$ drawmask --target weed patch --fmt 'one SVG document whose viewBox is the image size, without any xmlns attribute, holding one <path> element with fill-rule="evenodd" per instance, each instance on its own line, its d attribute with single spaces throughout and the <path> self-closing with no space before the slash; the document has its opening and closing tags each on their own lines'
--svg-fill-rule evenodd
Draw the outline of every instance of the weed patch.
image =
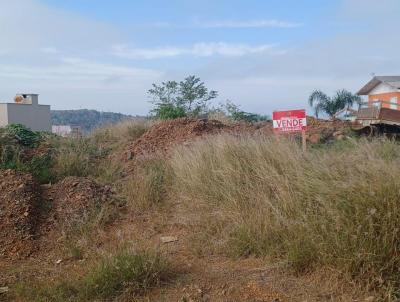
<svg viewBox="0 0 400 302">
<path fill-rule="evenodd" d="M 27 301 L 109 301 L 121 295 L 132 296 L 139 295 L 152 288 L 161 285 L 161 283 L 167 281 L 170 273 L 168 265 L 164 258 L 157 253 L 152 251 L 134 252 L 123 250 L 109 257 L 104 258 L 97 264 L 85 275 L 81 277 L 77 276 L 70 276 L 69 281 L 58 282 L 50 285 L 39 284 L 31 285 L 23 284 L 17 287 L 17 295 Z"/>
</svg>

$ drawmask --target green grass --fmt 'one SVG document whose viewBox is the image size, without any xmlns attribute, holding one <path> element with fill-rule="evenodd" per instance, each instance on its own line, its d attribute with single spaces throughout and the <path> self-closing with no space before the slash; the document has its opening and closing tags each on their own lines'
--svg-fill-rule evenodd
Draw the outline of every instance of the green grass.
<svg viewBox="0 0 400 302">
<path fill-rule="evenodd" d="M 400 147 L 398 143 L 387 140 L 353 140 L 326 148 L 303 153 L 296 142 L 282 140 L 278 142 L 262 137 L 246 137 L 218 136 L 200 141 L 192 146 L 179 148 L 170 161 L 174 175 L 173 185 L 176 196 L 205 211 L 204 218 L 200 223 L 207 233 L 215 225 L 214 230 L 207 242 L 223 242 L 223 250 L 236 257 L 252 255 L 283 260 L 298 273 L 307 272 L 319 267 L 328 267 L 354 279 L 370 289 L 378 290 L 387 295 L 397 293 L 400 289 L 400 256 L 398 250 L 400 242 Z"/>
<path fill-rule="evenodd" d="M 74 138 L 58 138 L 55 143 L 56 152 L 53 173 L 60 179 L 70 176 L 84 177 L 95 174 L 97 170 L 97 162 L 106 155 L 106 150 L 99 148 L 88 138 L 72 139 Z"/>
<path fill-rule="evenodd" d="M 110 301 L 117 297 L 123 295 L 131 297 L 142 294 L 153 287 L 159 286 L 170 277 L 169 267 L 165 259 L 155 252 L 149 251 L 140 252 L 140 253 L 123 250 L 114 255 L 103 259 L 95 266 L 90 269 L 86 275 L 82 276 L 70 276 L 62 281 L 51 284 L 21 284 L 16 288 L 17 296 L 25 301 L 94 301 Z"/>
<path fill-rule="evenodd" d="M 31 173 L 39 183 L 47 183 L 54 180 L 51 169 L 53 165 L 52 156 L 52 149 L 48 148 L 47 152 L 31 156 L 25 156 L 30 153 L 35 149 L 45 142 L 49 135 L 45 133 L 32 131 L 22 125 L 17 124 L 13 124 L 4 128 L 0 128 L 0 169 L 13 169 Z"/>
</svg>

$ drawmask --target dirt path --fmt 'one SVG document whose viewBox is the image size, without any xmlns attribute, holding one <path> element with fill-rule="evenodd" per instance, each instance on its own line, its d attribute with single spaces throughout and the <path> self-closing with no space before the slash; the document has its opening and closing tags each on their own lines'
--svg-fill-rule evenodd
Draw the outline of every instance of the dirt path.
<svg viewBox="0 0 400 302">
<path fill-rule="evenodd" d="M 244 301 L 254 302 L 275 301 L 354 301 L 350 296 L 351 292 L 336 294 L 347 290 L 340 289 L 337 280 L 327 280 L 324 276 L 329 275 L 322 272 L 306 276 L 298 277 L 291 275 L 283 264 L 276 263 L 272 264 L 264 260 L 251 258 L 243 259 L 234 259 L 219 255 L 198 256 L 192 246 L 193 224 L 197 215 L 195 211 L 191 211 L 178 201 L 170 201 L 163 209 L 141 216 L 140 219 L 134 218 L 119 225 L 115 231 L 120 241 L 130 240 L 134 244 L 147 247 L 159 247 L 172 265 L 175 277 L 163 287 L 155 289 L 139 301 L 216 301 L 221 302 Z M 163 237 L 176 237 L 177 240 L 167 243 L 162 243 Z"/>
<path fill-rule="evenodd" d="M 159 248 L 171 264 L 173 276 L 167 283 L 160 287 L 152 290 L 145 296 L 136 301 L 172 301 L 183 302 L 214 301 L 221 302 L 244 301 L 252 302 L 293 301 L 353 301 L 351 290 L 347 289 L 341 289 L 336 279 L 327 280 L 325 276 L 331 276 L 332 272 L 318 273 L 306 276 L 294 276 L 287 270 L 283 264 L 273 263 L 260 259 L 249 258 L 245 259 L 233 259 L 217 254 L 206 254 L 200 257 L 193 247 L 193 225 L 197 218 L 197 212 L 185 207 L 183 203 L 170 199 L 164 206 L 141 215 L 133 215 L 129 213 L 115 222 L 104 231 L 100 231 L 94 242 L 100 252 L 103 248 L 108 249 L 118 245 Z M 0 269 L 7 273 L 1 276 L 0 281 L 11 285 L 23 280 L 30 280 L 43 281 L 63 276 L 72 272 L 82 274 L 88 260 L 76 260 L 63 258 L 61 250 L 53 248 L 47 253 L 40 253 L 37 257 L 25 259 L 14 263 L 0 263 Z M 162 243 L 162 237 L 171 236 L 177 239 L 167 243 Z M 57 259 L 62 259 L 62 263 L 57 263 Z"/>
</svg>

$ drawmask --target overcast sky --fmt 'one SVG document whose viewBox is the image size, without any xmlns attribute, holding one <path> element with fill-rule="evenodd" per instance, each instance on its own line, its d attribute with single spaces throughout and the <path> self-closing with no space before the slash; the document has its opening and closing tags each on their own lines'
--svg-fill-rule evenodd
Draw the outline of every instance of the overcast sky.
<svg viewBox="0 0 400 302">
<path fill-rule="evenodd" d="M 134 114 L 147 114 L 149 107 L 147 92 L 152 83 L 168 80 L 180 80 L 191 74 L 199 76 L 209 88 L 219 91 L 219 101 L 231 100 L 247 111 L 269 114 L 274 110 L 306 107 L 307 97 L 313 89 L 320 89 L 330 94 L 338 89 L 345 88 L 355 92 L 371 79 L 371 75 L 400 75 L 399 48 L 400 0 L 248 0 L 244 1 L 234 0 L 134 0 L 0 0 L 0 101 L 11 101 L 16 92 L 39 93 L 41 103 L 52 104 L 52 109 L 74 109 L 85 108 Z"/>
</svg>

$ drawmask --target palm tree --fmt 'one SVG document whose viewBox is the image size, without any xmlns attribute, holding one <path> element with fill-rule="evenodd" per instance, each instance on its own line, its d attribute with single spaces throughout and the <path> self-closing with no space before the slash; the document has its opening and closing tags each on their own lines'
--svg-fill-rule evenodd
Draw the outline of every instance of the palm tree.
<svg viewBox="0 0 400 302">
<path fill-rule="evenodd" d="M 353 105 L 361 102 L 361 98 L 359 96 L 355 95 L 350 92 L 346 90 L 342 89 L 342 90 L 337 91 L 333 97 L 330 97 L 321 91 L 317 90 L 313 91 L 309 98 L 309 105 L 314 108 L 315 114 L 317 118 L 320 112 L 326 113 L 331 119 L 335 118 L 337 113 L 342 110 L 346 108 L 346 113 Z"/>
</svg>

